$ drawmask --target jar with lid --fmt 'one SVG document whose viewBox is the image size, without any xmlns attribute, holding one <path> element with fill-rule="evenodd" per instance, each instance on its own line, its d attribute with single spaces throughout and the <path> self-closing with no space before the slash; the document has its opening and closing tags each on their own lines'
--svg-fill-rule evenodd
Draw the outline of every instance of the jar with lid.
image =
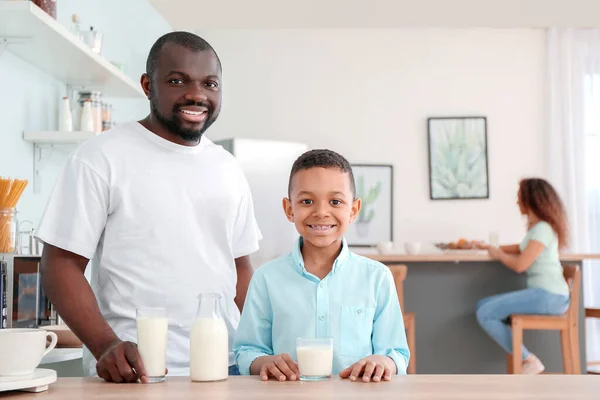
<svg viewBox="0 0 600 400">
<path fill-rule="evenodd" d="M 102 96 L 101 92 L 94 91 L 92 92 L 80 92 L 78 99 L 78 110 L 79 114 L 77 118 L 81 121 L 82 117 L 81 113 L 83 109 L 85 102 L 89 100 L 90 104 L 93 122 L 93 127 L 92 131 L 98 133 L 102 132 Z M 79 130 L 87 130 L 80 126 Z"/>
<path fill-rule="evenodd" d="M 56 6 L 57 0 L 32 0 L 34 4 L 35 4 L 53 18 L 56 19 Z"/>
<path fill-rule="evenodd" d="M 102 97 L 100 92 L 93 92 L 92 99 L 92 110 L 94 118 L 94 131 L 97 133 L 102 133 Z"/>
<path fill-rule="evenodd" d="M 108 130 L 112 127 L 112 105 L 111 105 L 107 103 L 103 103 L 102 106 L 102 129 L 103 131 Z"/>
<path fill-rule="evenodd" d="M 94 132 L 94 118 L 91 106 L 91 100 L 85 100 L 80 113 L 79 130 L 83 132 Z"/>
<path fill-rule="evenodd" d="M 0 253 L 14 253 L 17 248 L 17 241 L 18 223 L 15 208 L 0 208 Z"/>
</svg>

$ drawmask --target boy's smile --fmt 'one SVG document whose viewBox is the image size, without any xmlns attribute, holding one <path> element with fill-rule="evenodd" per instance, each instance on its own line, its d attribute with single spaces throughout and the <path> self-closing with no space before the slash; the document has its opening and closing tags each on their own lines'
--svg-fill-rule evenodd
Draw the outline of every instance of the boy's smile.
<svg viewBox="0 0 600 400">
<path fill-rule="evenodd" d="M 316 234 L 327 234 L 337 225 L 325 225 L 313 224 L 309 224 L 308 227 Z"/>
</svg>

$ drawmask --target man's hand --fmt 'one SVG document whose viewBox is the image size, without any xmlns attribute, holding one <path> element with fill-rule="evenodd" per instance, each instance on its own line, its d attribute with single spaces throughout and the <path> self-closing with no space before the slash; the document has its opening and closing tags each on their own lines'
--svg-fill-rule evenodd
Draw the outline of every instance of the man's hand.
<svg viewBox="0 0 600 400">
<path fill-rule="evenodd" d="M 286 352 L 278 355 L 259 357 L 253 361 L 250 369 L 260 376 L 263 381 L 267 381 L 270 376 L 280 381 L 287 381 L 285 380 L 296 381 L 299 377 L 299 372 L 297 364 Z"/>
<path fill-rule="evenodd" d="M 98 376 L 109 382 L 121 383 L 125 382 L 129 383 L 133 383 L 139 380 L 143 383 L 148 383 L 148 377 L 136 344 L 131 342 L 118 340 L 112 343 L 100 356 L 96 365 Z"/>
<path fill-rule="evenodd" d="M 339 376 L 343 379 L 347 378 L 351 381 L 356 381 L 362 374 L 362 382 L 380 382 L 382 379 L 386 381 L 392 380 L 391 379 L 392 374 L 396 374 L 397 368 L 393 360 L 388 357 L 380 355 L 372 355 L 362 359 L 340 372 Z"/>
</svg>

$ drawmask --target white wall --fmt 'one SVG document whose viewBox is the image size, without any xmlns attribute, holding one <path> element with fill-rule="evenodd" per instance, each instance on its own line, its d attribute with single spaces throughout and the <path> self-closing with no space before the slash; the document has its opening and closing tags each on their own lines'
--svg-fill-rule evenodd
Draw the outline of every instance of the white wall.
<svg viewBox="0 0 600 400">
<path fill-rule="evenodd" d="M 233 30 L 197 32 L 213 44 L 222 59 L 224 68 L 224 105 L 220 120 L 211 128 L 209 136 L 214 139 L 234 137 L 277 139 L 306 142 L 312 147 L 326 147 L 339 151 L 351 161 L 395 165 L 395 205 L 394 232 L 396 244 L 409 240 L 429 241 L 452 240 L 460 237 L 488 239 L 489 230 L 498 230 L 501 241 L 516 241 L 522 239 L 523 223 L 515 204 L 518 179 L 530 175 L 542 175 L 545 169 L 542 149 L 545 55 L 545 38 L 543 30 L 439 29 L 405 29 L 401 30 Z M 480 115 L 488 117 L 488 136 L 491 198 L 487 200 L 429 201 L 426 118 L 433 116 L 466 116 Z"/>
</svg>

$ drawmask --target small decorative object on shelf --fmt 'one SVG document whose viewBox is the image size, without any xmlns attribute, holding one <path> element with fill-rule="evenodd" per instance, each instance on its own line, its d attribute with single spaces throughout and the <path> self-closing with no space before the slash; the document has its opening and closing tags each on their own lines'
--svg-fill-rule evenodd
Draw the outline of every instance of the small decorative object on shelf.
<svg viewBox="0 0 600 400">
<path fill-rule="evenodd" d="M 70 102 L 68 97 L 63 97 L 60 105 L 59 112 L 59 131 L 66 132 L 73 132 L 73 120 L 70 106 Z"/>
<path fill-rule="evenodd" d="M 35 4 L 53 18 L 56 19 L 56 12 L 57 0 L 33 0 L 34 5 Z"/>
<path fill-rule="evenodd" d="M 107 103 L 102 103 L 102 130 L 104 131 L 108 130 L 112 128 L 112 105 Z"/>
<path fill-rule="evenodd" d="M 101 54 L 102 46 L 102 33 L 101 33 L 94 29 L 94 27 L 90 27 L 90 30 L 83 33 L 83 37 L 86 44 L 90 47 L 92 51 L 98 54 Z"/>
<path fill-rule="evenodd" d="M 72 20 L 73 24 L 70 30 L 70 31 L 78 40 L 83 41 L 83 34 L 79 24 L 80 20 L 78 15 L 77 14 L 73 14 L 72 16 Z"/>
<path fill-rule="evenodd" d="M 92 118 L 92 122 L 93 128 L 90 130 L 97 133 L 101 133 L 103 129 L 102 93 L 96 91 L 92 92 L 80 92 L 78 100 L 78 118 L 80 122 L 80 131 L 91 131 L 83 127 L 83 111 L 85 106 L 85 102 L 89 102 Z"/>
<path fill-rule="evenodd" d="M 92 108 L 92 104 L 90 100 L 85 100 L 82 108 L 80 122 L 80 131 L 87 132 L 95 132 L 94 119 Z"/>
</svg>

